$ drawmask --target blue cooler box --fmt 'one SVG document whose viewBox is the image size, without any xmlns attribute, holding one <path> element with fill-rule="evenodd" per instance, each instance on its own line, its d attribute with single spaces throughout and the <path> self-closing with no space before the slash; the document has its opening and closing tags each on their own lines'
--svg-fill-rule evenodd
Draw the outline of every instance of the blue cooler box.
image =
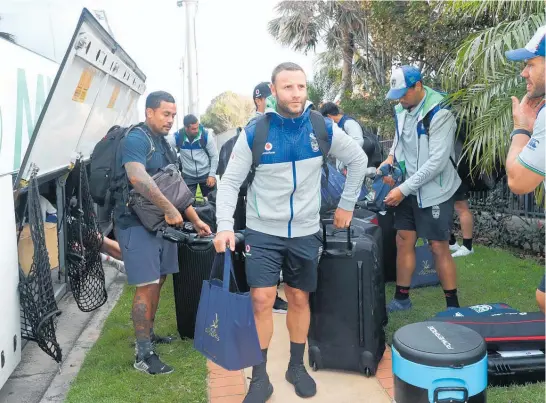
<svg viewBox="0 0 546 403">
<path fill-rule="evenodd" d="M 462 326 L 449 323 L 435 322 L 423 322 L 408 325 L 401 328 L 393 335 L 392 359 L 394 382 L 394 394 L 396 403 L 458 403 L 481 403 L 486 402 L 487 372 L 487 354 L 486 343 L 478 333 Z"/>
</svg>

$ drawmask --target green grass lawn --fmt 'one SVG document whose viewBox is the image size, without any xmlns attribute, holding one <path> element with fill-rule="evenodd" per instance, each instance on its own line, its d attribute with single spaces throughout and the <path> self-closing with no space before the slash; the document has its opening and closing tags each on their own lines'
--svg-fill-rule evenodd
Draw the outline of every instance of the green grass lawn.
<svg viewBox="0 0 546 403">
<path fill-rule="evenodd" d="M 134 356 L 134 333 L 130 316 L 134 287 L 126 287 L 121 297 L 108 318 L 98 341 L 88 354 L 82 367 L 69 392 L 66 403 L 146 403 L 151 402 L 203 403 L 207 401 L 207 389 L 206 380 L 207 372 L 205 359 L 193 349 L 192 341 L 177 341 L 170 345 L 159 346 L 157 351 L 161 358 L 176 370 L 173 374 L 153 377 L 139 372 L 133 368 Z M 177 335 L 172 280 L 170 276 L 164 287 L 157 317 L 156 333 L 163 335 Z"/>
<path fill-rule="evenodd" d="M 476 253 L 470 256 L 456 259 L 458 278 L 458 293 L 460 305 L 465 306 L 484 303 L 504 302 L 521 311 L 538 311 L 535 300 L 535 291 L 544 272 L 544 267 L 531 260 L 522 260 L 505 251 L 498 249 L 492 249 L 480 246 L 475 246 Z M 387 327 L 387 336 L 390 344 L 394 332 L 404 325 L 429 319 L 438 312 L 445 309 L 445 299 L 440 287 L 429 288 L 412 290 L 410 294 L 413 304 L 413 309 L 407 312 L 395 313 L 389 316 L 389 323 Z M 545 383 L 539 383 L 522 386 L 516 386 L 505 388 L 497 387 L 488 389 L 488 403 L 536 403 L 545 401 Z M 387 286 L 387 302 L 394 296 L 394 284 L 390 282 Z"/>
</svg>

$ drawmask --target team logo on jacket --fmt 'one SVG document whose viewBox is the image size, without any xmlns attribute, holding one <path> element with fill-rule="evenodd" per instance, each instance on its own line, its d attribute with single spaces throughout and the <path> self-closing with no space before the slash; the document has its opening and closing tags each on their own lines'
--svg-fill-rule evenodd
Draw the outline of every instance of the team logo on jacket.
<svg viewBox="0 0 546 403">
<path fill-rule="evenodd" d="M 318 141 L 313 133 L 312 133 L 308 136 L 310 137 L 311 147 L 314 152 L 318 152 L 319 150 L 319 146 Z"/>
<path fill-rule="evenodd" d="M 432 207 L 432 217 L 435 219 L 439 219 L 440 217 L 440 207 L 437 205 L 436 205 Z"/>
</svg>

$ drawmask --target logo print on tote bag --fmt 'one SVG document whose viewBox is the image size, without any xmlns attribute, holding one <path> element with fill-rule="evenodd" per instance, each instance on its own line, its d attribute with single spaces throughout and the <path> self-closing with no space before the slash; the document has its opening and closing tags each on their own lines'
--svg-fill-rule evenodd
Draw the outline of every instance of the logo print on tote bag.
<svg viewBox="0 0 546 403">
<path fill-rule="evenodd" d="M 206 333 L 217 341 L 220 341 L 220 339 L 217 331 L 219 326 L 219 323 L 218 314 L 215 314 L 215 318 L 213 322 L 210 327 L 206 328 Z"/>
</svg>

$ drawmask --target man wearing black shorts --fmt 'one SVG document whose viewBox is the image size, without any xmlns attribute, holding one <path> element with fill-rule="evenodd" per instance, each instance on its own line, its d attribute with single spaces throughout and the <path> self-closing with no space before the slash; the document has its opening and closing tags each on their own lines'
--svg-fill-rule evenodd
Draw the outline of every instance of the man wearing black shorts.
<svg viewBox="0 0 546 403">
<path fill-rule="evenodd" d="M 273 332 L 273 320 L 272 309 L 275 301 L 278 281 L 282 269 L 288 303 L 287 324 L 290 336 L 290 360 L 284 378 L 294 386 L 296 394 L 300 397 L 313 397 L 316 393 L 316 384 L 305 368 L 303 360 L 310 322 L 309 293 L 315 291 L 317 284 L 317 268 L 322 249 L 322 242 L 319 223 L 322 155 L 311 121 L 311 104 L 307 100 L 307 78 L 301 67 L 291 63 L 283 63 L 274 70 L 272 77 L 272 93 L 276 100 L 276 107 L 267 109 L 266 115 L 248 124 L 241 132 L 231 155 L 231 159 L 219 184 L 217 198 L 217 212 L 218 232 L 214 241 L 217 252 L 225 252 L 227 246 L 234 249 L 233 216 L 240 187 L 251 169 L 253 159 L 252 150 L 257 124 L 265 119 L 269 120 L 269 132 L 262 156 L 247 194 L 246 225 L 246 275 L 250 287 L 256 325 L 264 362 L 253 367 L 250 387 L 243 403 L 265 403 L 274 391 L 266 370 L 268 348 Z M 367 167 L 367 158 L 362 149 L 329 119 L 324 118 L 330 146 L 330 154 L 347 165 L 348 173 L 343 193 L 334 217 L 334 226 L 348 228 Z"/>
<path fill-rule="evenodd" d="M 420 71 L 413 66 L 403 66 L 394 70 L 391 79 L 391 89 L 387 95 L 390 100 L 400 100 L 395 109 L 396 136 L 388 158 L 382 165 L 398 163 L 404 174 L 404 182 L 389 193 L 385 199 L 387 205 L 395 207 L 395 226 L 397 230 L 397 281 L 395 297 L 388 305 L 388 312 L 400 311 L 410 309 L 412 305 L 409 296 L 411 280 L 416 265 L 415 246 L 418 237 L 427 240 L 431 246 L 436 268 L 440 278 L 448 307 L 458 307 L 456 283 L 456 267 L 449 249 L 449 242 L 453 220 L 454 201 L 453 196 L 460 185 L 461 181 L 450 159 L 454 157 L 454 138 L 457 126 L 456 120 L 450 111 L 442 108 L 445 96 L 423 85 Z"/>
<path fill-rule="evenodd" d="M 459 245 L 453 232 L 451 233 L 451 237 L 449 242 L 451 251 L 455 253 L 452 254 L 453 258 L 467 256 L 475 252 L 472 245 L 473 237 L 473 217 L 468 204 L 469 194 L 469 187 L 466 181 L 463 180 L 454 197 L 455 204 L 454 205 L 456 212 L 459 217 L 462 235 L 463 237 L 463 244 Z"/>
</svg>

